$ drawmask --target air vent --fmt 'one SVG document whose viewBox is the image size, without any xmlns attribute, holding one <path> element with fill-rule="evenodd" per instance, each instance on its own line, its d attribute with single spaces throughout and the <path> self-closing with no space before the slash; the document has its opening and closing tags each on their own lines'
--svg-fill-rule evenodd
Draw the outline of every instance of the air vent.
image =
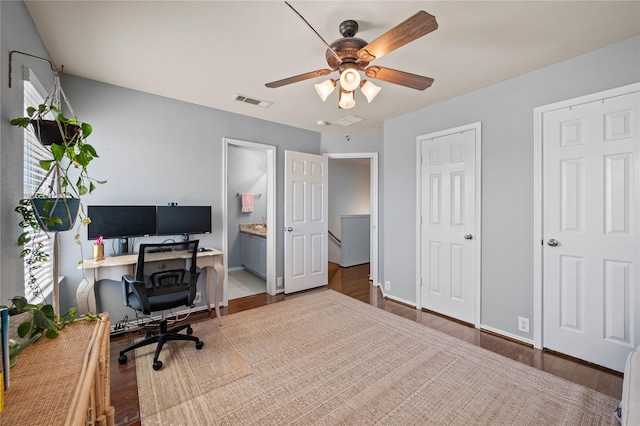
<svg viewBox="0 0 640 426">
<path fill-rule="evenodd" d="M 266 108 L 272 105 L 272 102 L 263 101 L 238 94 L 237 96 L 236 94 L 235 100 L 240 102 L 258 106 L 264 108 Z"/>
<path fill-rule="evenodd" d="M 341 125 L 347 127 L 360 122 L 366 120 L 365 118 L 359 117 L 355 115 L 351 115 L 334 122 L 332 123 L 335 124 Z"/>
</svg>

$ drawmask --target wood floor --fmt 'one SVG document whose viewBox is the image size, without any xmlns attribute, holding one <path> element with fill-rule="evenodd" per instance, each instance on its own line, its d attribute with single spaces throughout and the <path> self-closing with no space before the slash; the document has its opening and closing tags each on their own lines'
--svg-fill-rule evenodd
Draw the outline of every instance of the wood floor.
<svg viewBox="0 0 640 426">
<path fill-rule="evenodd" d="M 368 281 L 369 264 L 340 269 L 339 265 L 329 264 L 329 288 L 395 314 L 415 321 L 460 339 L 536 368 L 585 386 L 616 398 L 620 398 L 622 391 L 622 374 L 601 368 L 564 356 L 534 349 L 530 346 L 478 330 L 473 327 L 434 313 L 423 311 L 383 298 L 379 289 Z M 111 338 L 111 402 L 115 409 L 117 425 L 140 425 L 140 420 L 134 356 L 129 356 L 129 363 L 120 366 L 117 361 L 120 349 L 130 345 L 137 334 Z M 271 296 L 266 293 L 229 301 L 229 306 L 221 309 L 222 316 L 280 301 L 299 295 L 283 295 Z M 203 312 L 192 316 L 193 322 L 197 320 L 209 320 L 215 317 L 214 313 Z"/>
</svg>

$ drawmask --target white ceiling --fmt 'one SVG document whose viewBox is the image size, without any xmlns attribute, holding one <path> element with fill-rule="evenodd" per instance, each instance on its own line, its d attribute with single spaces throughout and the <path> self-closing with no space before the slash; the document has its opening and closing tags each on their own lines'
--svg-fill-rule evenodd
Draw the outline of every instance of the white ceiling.
<svg viewBox="0 0 640 426">
<path fill-rule="evenodd" d="M 371 63 L 433 78 L 433 86 L 423 91 L 374 80 L 383 90 L 370 105 L 361 93 L 356 94 L 357 106 L 347 111 L 337 107 L 337 90 L 324 102 L 316 95 L 313 84 L 327 79 L 322 77 L 273 89 L 265 87 L 265 83 L 320 69 L 326 68 L 324 44 L 283 1 L 26 1 L 28 9 L 54 62 L 67 73 L 111 84 L 310 130 L 324 132 L 345 131 L 345 127 L 334 124 L 318 126 L 318 121 L 334 122 L 352 114 L 367 119 L 349 127 L 350 132 L 379 129 L 385 120 L 607 45 L 640 34 L 640 1 L 580 1 L 313 1 L 293 0 L 289 1 L 328 43 L 340 38 L 338 27 L 343 20 L 354 19 L 361 25 L 357 36 L 369 42 L 422 9 L 436 17 L 440 28 Z M 263 108 L 235 101 L 238 94 L 274 103 L 269 108 Z"/>
</svg>

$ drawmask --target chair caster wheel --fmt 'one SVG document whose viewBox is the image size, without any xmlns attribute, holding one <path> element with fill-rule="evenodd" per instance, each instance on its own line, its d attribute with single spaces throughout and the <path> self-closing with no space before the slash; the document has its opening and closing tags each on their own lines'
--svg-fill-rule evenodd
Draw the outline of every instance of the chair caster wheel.
<svg viewBox="0 0 640 426">
<path fill-rule="evenodd" d="M 193 334 L 193 330 L 192 327 L 188 327 L 186 331 L 187 331 L 187 335 L 191 335 Z"/>
<path fill-rule="evenodd" d="M 204 345 L 204 342 L 200 341 L 198 341 L 195 346 L 198 350 L 202 349 Z"/>
<path fill-rule="evenodd" d="M 126 364 L 128 360 L 126 355 L 122 354 L 124 355 L 120 355 L 118 359 L 118 363 L 121 365 Z"/>
<path fill-rule="evenodd" d="M 153 362 L 153 369 L 156 370 L 156 371 L 161 369 L 163 365 L 163 364 L 160 360 Z"/>
</svg>

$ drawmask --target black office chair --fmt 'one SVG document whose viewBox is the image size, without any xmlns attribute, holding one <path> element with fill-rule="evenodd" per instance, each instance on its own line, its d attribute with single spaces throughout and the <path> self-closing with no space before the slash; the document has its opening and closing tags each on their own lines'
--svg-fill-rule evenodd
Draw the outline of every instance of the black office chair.
<svg viewBox="0 0 640 426">
<path fill-rule="evenodd" d="M 185 306 L 192 307 L 196 294 L 196 284 L 200 271 L 196 266 L 198 240 L 178 243 L 140 244 L 135 278 L 129 275 L 122 276 L 123 298 L 125 305 L 150 316 L 152 312 L 162 311 L 162 317 L 159 330 L 148 330 L 145 339 L 121 351 L 118 360 L 119 364 L 125 364 L 127 360 L 126 352 L 151 344 L 157 343 L 153 363 L 154 370 L 159 370 L 163 364 L 158 358 L 163 345 L 169 340 L 189 340 L 195 342 L 196 349 L 201 349 L 204 344 L 198 337 L 192 336 L 193 331 L 190 324 L 183 324 L 168 330 L 165 310 Z M 176 250 L 190 250 L 191 259 L 190 268 L 159 271 L 148 275 L 144 273 L 145 262 L 152 262 L 156 259 L 167 261 L 174 258 L 167 258 L 161 253 Z M 179 334 L 179 332 L 186 329 L 186 334 Z"/>
</svg>

